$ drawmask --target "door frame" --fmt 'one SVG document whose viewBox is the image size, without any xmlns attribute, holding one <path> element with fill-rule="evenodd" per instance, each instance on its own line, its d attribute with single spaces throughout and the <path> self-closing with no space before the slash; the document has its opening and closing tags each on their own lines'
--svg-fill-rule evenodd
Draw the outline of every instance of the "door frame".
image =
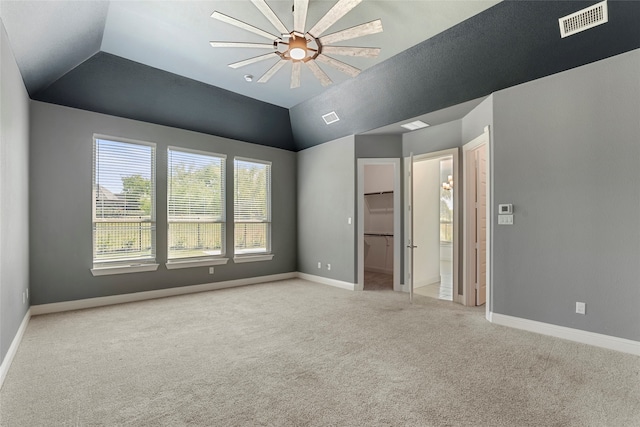
<svg viewBox="0 0 640 427">
<path fill-rule="evenodd" d="M 474 242 L 469 232 L 470 224 L 470 219 L 473 215 L 472 210 L 474 208 L 468 199 L 471 195 L 468 186 L 472 172 L 469 167 L 473 166 L 466 161 L 466 157 L 468 153 L 485 144 L 487 167 L 487 186 L 486 191 L 487 197 L 486 210 L 486 257 L 487 268 L 486 275 L 486 310 L 485 317 L 489 319 L 492 303 L 491 295 L 492 287 L 492 276 L 491 247 L 492 237 L 491 230 L 492 218 L 491 213 L 493 204 L 491 148 L 490 127 L 486 126 L 482 134 L 467 143 L 463 145 L 464 173 L 465 177 L 463 191 L 464 208 L 463 221 L 463 284 L 463 295 L 462 301 L 464 305 L 468 305 L 475 306 L 475 290 L 468 276 L 471 273 L 468 271 L 469 261 L 471 254 L 471 246 Z"/>
<path fill-rule="evenodd" d="M 364 197 L 364 173 L 366 165 L 392 165 L 394 168 L 394 189 L 393 202 L 394 210 L 393 227 L 394 231 L 393 254 L 393 291 L 399 291 L 403 290 L 400 283 L 401 261 L 401 254 L 400 250 L 402 238 L 401 231 L 401 204 L 400 200 L 401 184 L 400 158 L 359 158 L 357 161 L 357 281 L 355 290 L 364 290 L 364 206 L 365 202 Z"/>
<path fill-rule="evenodd" d="M 460 191 L 454 191 L 454 207 L 453 230 L 454 235 L 453 242 L 453 302 L 462 303 L 462 295 L 459 295 L 459 265 L 460 259 L 459 255 L 460 229 Z M 413 155 L 413 163 L 437 158 L 453 156 L 453 177 L 454 183 L 460 183 L 460 148 L 455 148 L 417 155 Z M 411 218 L 412 208 L 409 204 L 409 197 L 410 185 L 412 178 L 409 174 L 409 167 L 410 157 L 405 157 L 405 187 L 405 236 L 405 242 L 408 242 L 411 235 Z M 406 252 L 405 257 L 405 282 L 410 283 L 412 268 L 410 261 L 409 249 L 405 248 Z M 409 292 L 408 286 L 405 286 L 407 292 Z M 411 241 L 411 246 L 415 243 Z"/>
</svg>

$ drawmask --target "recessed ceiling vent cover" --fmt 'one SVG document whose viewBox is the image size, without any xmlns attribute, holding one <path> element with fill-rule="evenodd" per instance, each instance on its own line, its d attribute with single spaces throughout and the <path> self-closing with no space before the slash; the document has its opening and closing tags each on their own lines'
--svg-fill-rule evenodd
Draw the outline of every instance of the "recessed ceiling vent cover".
<svg viewBox="0 0 640 427">
<path fill-rule="evenodd" d="M 569 36 L 599 25 L 608 22 L 608 17 L 607 2 L 604 1 L 559 19 L 559 22 L 561 37 L 564 38 Z"/>
<path fill-rule="evenodd" d="M 323 119 L 327 125 L 331 124 L 335 122 L 339 121 L 339 118 L 335 112 L 336 111 L 333 111 L 322 116 Z"/>
</svg>

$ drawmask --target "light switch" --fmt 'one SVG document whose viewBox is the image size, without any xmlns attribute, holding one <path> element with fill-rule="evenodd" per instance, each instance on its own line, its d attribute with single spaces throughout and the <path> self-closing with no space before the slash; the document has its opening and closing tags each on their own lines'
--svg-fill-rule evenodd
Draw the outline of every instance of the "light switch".
<svg viewBox="0 0 640 427">
<path fill-rule="evenodd" d="M 498 215 L 498 224 L 501 225 L 513 225 L 513 215 Z"/>
</svg>

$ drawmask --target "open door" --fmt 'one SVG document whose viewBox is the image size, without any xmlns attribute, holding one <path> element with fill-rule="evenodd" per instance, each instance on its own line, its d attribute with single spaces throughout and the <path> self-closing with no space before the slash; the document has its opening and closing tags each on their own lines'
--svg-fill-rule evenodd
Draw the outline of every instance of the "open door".
<svg viewBox="0 0 640 427">
<path fill-rule="evenodd" d="M 464 236 L 465 243 L 464 248 L 465 268 L 464 281 L 465 305 L 476 306 L 486 304 L 488 289 L 488 243 L 489 223 L 487 219 L 489 215 L 488 150 L 488 129 L 484 134 L 463 146 L 465 163 L 465 201 Z"/>
<path fill-rule="evenodd" d="M 457 243 L 458 229 L 458 191 L 454 191 L 458 178 L 458 169 L 459 151 L 457 148 L 417 156 L 411 155 L 405 159 L 406 180 L 405 189 L 406 208 L 405 225 L 406 257 L 405 284 L 411 300 L 417 295 L 439 299 L 460 302 L 458 295 L 458 247 Z"/>
<path fill-rule="evenodd" d="M 408 178 L 409 186 L 408 193 L 409 225 L 409 235 L 407 247 L 409 251 L 409 293 L 409 299 L 411 303 L 413 301 L 414 283 L 414 249 L 418 248 L 414 244 L 414 231 L 413 226 L 414 222 L 413 207 L 413 153 L 410 153 L 408 164 Z"/>
</svg>

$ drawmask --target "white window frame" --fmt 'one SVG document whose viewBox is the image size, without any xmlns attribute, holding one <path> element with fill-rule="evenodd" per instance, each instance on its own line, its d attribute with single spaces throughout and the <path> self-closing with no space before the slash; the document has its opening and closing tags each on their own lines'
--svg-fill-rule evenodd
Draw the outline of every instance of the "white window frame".
<svg viewBox="0 0 640 427">
<path fill-rule="evenodd" d="M 233 163 L 234 171 L 234 185 L 233 189 L 234 203 L 234 222 L 233 231 L 234 263 L 242 263 L 272 260 L 274 255 L 271 250 L 272 240 L 272 178 L 273 169 L 272 162 L 263 160 L 236 156 Z M 267 182 L 267 220 L 259 222 L 267 224 L 266 233 L 266 250 L 259 252 L 253 252 L 238 253 L 235 243 L 235 237 L 236 225 L 240 223 L 248 223 L 245 221 L 237 221 L 235 209 L 236 205 L 236 180 L 237 176 L 236 165 L 237 161 L 254 163 L 269 166 L 269 174 Z"/>
<path fill-rule="evenodd" d="M 227 264 L 228 258 L 225 257 L 226 253 L 226 237 L 227 233 L 226 208 L 227 181 L 226 177 L 227 165 L 227 155 L 175 146 L 169 146 L 167 149 L 167 244 L 167 257 L 169 257 L 169 244 L 170 240 L 169 231 L 169 225 L 173 223 L 183 223 L 191 221 L 171 221 L 169 213 L 169 197 L 170 193 L 169 184 L 169 178 L 171 174 L 169 160 L 169 152 L 174 151 L 207 156 L 221 159 L 224 167 L 222 179 L 223 179 L 222 210 L 222 221 L 214 221 L 214 223 L 219 223 L 223 225 L 222 230 L 221 254 L 217 255 L 203 256 L 184 258 L 167 259 L 166 269 L 176 269 L 207 266 L 222 265 Z M 212 223 L 210 220 L 205 223 Z"/>
<path fill-rule="evenodd" d="M 156 271 L 159 265 L 156 260 L 157 255 L 156 244 L 156 233 L 157 229 L 156 216 L 156 171 L 157 161 L 156 144 L 151 142 L 100 134 L 94 134 L 93 139 L 92 162 L 92 263 L 91 274 L 96 276 L 152 271 Z M 151 202 L 150 220 L 140 221 L 140 223 L 150 223 L 152 227 L 151 230 L 151 236 L 152 256 L 148 258 L 138 258 L 111 260 L 96 260 L 96 253 L 95 224 L 101 222 L 120 222 L 118 221 L 98 221 L 96 214 L 96 193 L 97 187 L 96 178 L 97 152 L 96 148 L 97 140 L 103 140 L 121 143 L 140 145 L 144 146 L 151 147 L 152 151 L 151 158 L 152 165 L 151 178 Z M 135 222 L 128 219 L 121 222 Z"/>
</svg>

